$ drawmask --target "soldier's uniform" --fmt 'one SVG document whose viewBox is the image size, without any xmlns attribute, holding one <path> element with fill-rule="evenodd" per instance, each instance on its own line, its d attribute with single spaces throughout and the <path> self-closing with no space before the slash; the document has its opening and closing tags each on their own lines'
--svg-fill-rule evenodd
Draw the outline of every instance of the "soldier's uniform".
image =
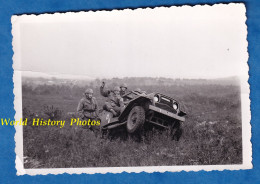
<svg viewBox="0 0 260 184">
<path fill-rule="evenodd" d="M 105 103 L 104 108 L 105 110 L 110 111 L 111 111 L 111 109 L 115 111 L 117 113 L 113 115 L 115 116 L 119 116 L 124 106 L 123 99 L 121 96 L 117 95 L 118 96 L 112 95 L 111 95 Z"/>
<path fill-rule="evenodd" d="M 85 97 L 83 97 L 80 101 L 77 108 L 77 111 L 82 119 L 93 119 L 97 117 L 98 113 L 98 107 L 97 102 L 95 97 L 90 98 L 92 99 L 88 99 Z"/>
<path fill-rule="evenodd" d="M 126 91 L 124 91 L 120 90 L 120 95 L 121 97 L 125 95 L 126 93 Z"/>
<path fill-rule="evenodd" d="M 114 91 L 109 93 L 107 97 L 108 97 L 107 101 L 106 101 L 104 106 L 103 108 L 108 111 L 113 113 L 114 116 L 119 116 L 121 112 L 124 107 L 124 104 L 123 99 L 120 95 L 119 93 L 120 89 L 119 87 L 115 87 Z"/>
</svg>

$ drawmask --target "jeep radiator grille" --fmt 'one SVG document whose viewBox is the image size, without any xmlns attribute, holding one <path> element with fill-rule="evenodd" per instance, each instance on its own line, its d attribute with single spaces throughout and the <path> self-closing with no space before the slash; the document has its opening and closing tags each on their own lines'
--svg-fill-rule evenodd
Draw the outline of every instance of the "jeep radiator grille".
<svg viewBox="0 0 260 184">
<path fill-rule="evenodd" d="M 171 107 L 172 107 L 173 102 L 171 102 L 173 101 L 169 99 L 162 96 L 161 95 L 160 102 L 161 104 L 165 104 Z"/>
<path fill-rule="evenodd" d="M 167 104 L 159 103 L 155 103 L 155 106 L 160 108 L 166 110 L 175 114 L 178 112 L 175 110 Z"/>
</svg>

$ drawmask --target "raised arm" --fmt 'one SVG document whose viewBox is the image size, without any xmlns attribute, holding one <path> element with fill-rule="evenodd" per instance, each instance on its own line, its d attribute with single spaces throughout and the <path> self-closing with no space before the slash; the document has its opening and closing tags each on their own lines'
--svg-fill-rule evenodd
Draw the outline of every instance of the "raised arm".
<svg viewBox="0 0 260 184">
<path fill-rule="evenodd" d="M 111 91 L 111 90 L 106 89 L 105 84 L 105 82 L 103 82 L 100 88 L 100 94 L 105 97 L 108 97 Z"/>
</svg>

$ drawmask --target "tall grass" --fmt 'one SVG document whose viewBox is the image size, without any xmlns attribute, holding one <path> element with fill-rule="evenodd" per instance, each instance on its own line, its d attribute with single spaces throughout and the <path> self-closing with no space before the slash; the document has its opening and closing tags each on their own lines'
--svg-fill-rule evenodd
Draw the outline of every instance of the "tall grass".
<svg viewBox="0 0 260 184">
<path fill-rule="evenodd" d="M 26 156 L 25 162 L 25 168 L 53 168 L 76 167 L 118 167 L 133 166 L 184 165 L 237 164 L 242 163 L 242 139 L 240 93 L 238 87 L 232 86 L 189 86 L 161 87 L 160 91 L 168 95 L 179 99 L 186 107 L 188 115 L 185 122 L 182 124 L 184 132 L 179 142 L 173 141 L 166 132 L 154 131 L 146 137 L 141 137 L 138 142 L 133 137 L 122 136 L 105 139 L 101 138 L 100 134 L 84 129 L 79 126 L 69 126 L 70 117 L 66 116 L 66 112 L 75 111 L 78 101 L 82 96 L 70 96 L 68 99 L 63 97 L 68 95 L 47 94 L 23 92 L 23 104 L 26 109 L 23 113 L 24 117 L 28 117 L 28 122 L 35 116 L 44 118 L 48 118 L 44 112 L 44 105 L 53 106 L 63 112 L 61 119 L 66 120 L 66 124 L 64 128 L 54 127 L 36 127 L 28 125 L 24 127 L 24 156 Z M 96 94 L 100 107 L 105 100 L 96 91 Z M 143 89 L 149 92 L 156 89 L 152 85 L 149 89 Z"/>
</svg>

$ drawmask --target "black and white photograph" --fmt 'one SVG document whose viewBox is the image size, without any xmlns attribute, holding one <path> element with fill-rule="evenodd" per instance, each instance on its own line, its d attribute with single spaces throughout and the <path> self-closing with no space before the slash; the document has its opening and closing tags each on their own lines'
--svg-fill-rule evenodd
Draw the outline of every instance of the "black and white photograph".
<svg viewBox="0 0 260 184">
<path fill-rule="evenodd" d="M 249 87 L 248 81 L 246 9 L 243 3 L 130 9 L 106 11 L 73 12 L 35 15 L 21 15 L 12 17 L 14 86 L 14 102 L 16 127 L 15 144 L 17 175 L 57 174 L 64 173 L 99 173 L 188 171 L 235 170 L 252 168 L 252 160 Z"/>
</svg>

